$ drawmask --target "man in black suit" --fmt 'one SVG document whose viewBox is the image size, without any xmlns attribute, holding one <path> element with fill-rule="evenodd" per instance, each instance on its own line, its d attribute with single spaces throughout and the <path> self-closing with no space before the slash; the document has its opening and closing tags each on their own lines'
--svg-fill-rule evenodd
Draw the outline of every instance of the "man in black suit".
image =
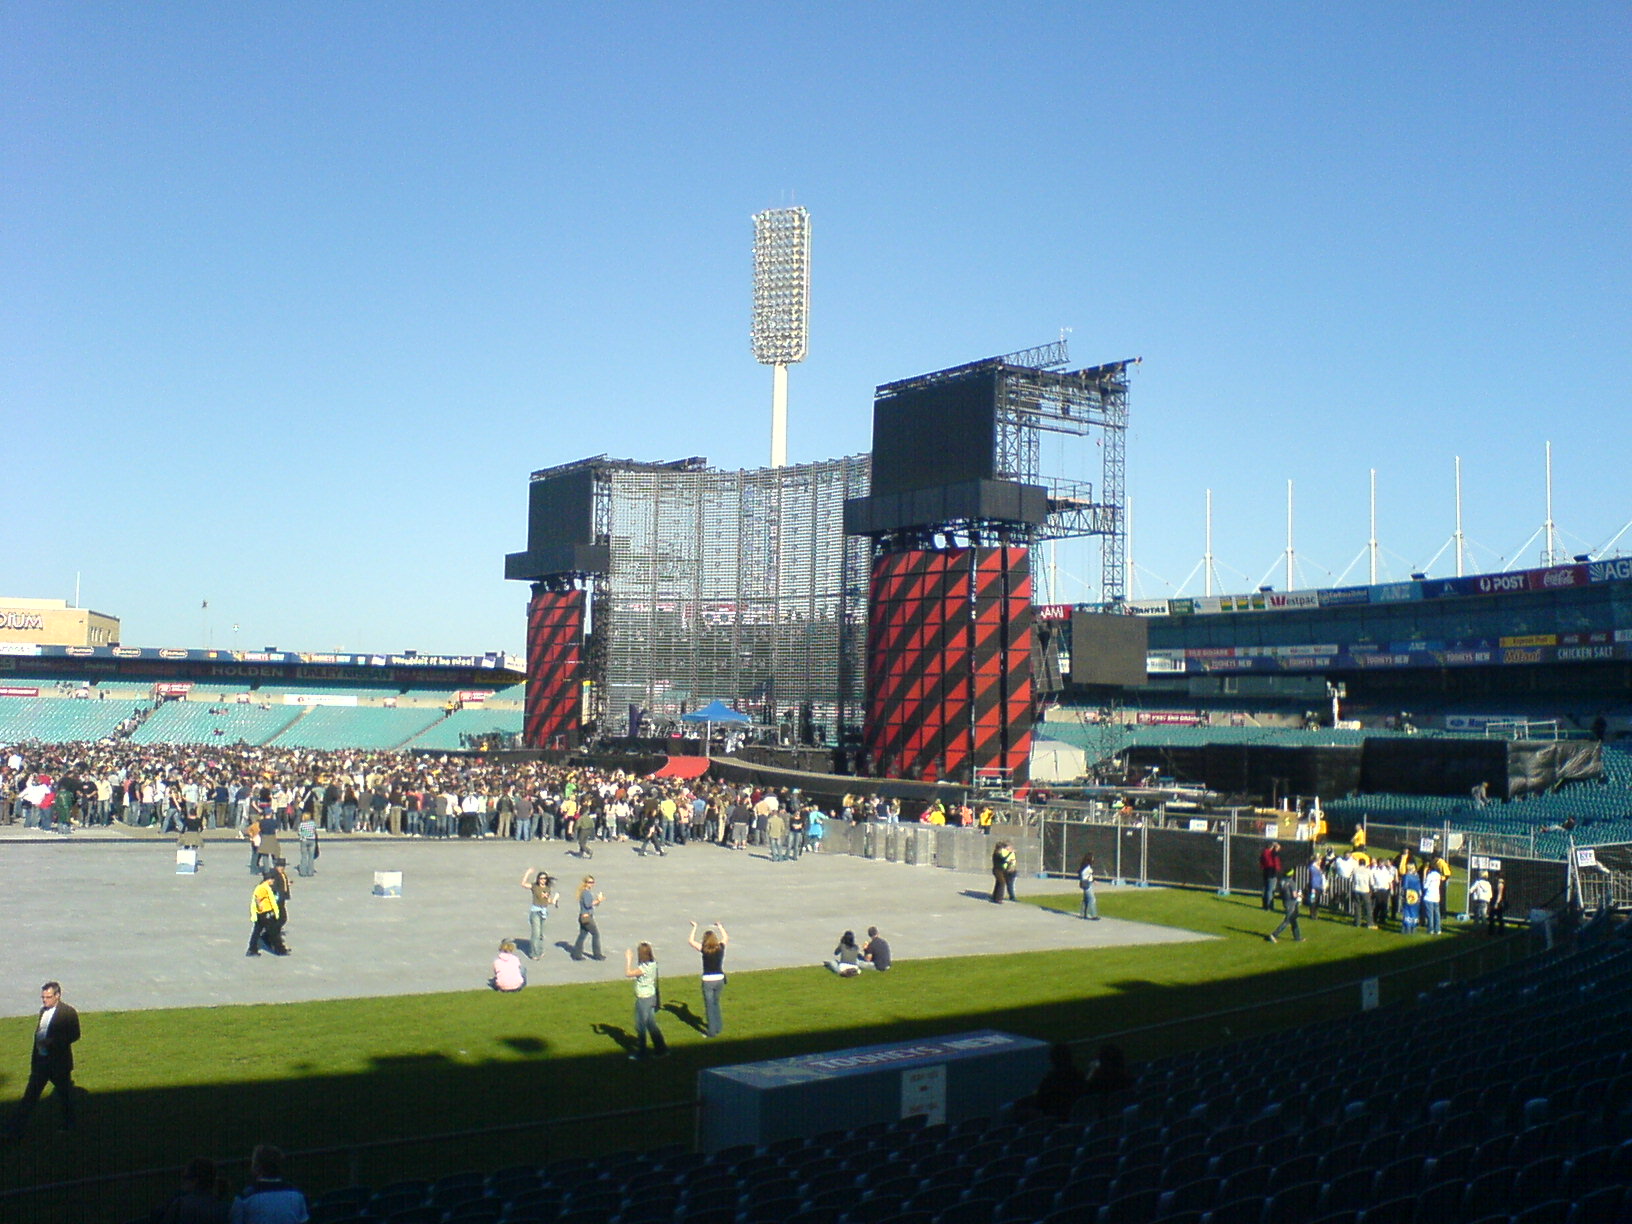
<svg viewBox="0 0 1632 1224">
<path fill-rule="evenodd" d="M 81 1037 L 77 1010 L 61 1001 L 61 985 L 53 980 L 43 984 L 41 995 L 42 1007 L 33 1040 L 29 1079 L 23 1097 L 14 1111 L 6 1129 L 7 1137 L 20 1138 L 47 1083 L 51 1084 L 62 1112 L 62 1128 L 66 1131 L 75 1130 L 76 1122 L 72 1077 L 74 1063 L 72 1046 Z"/>
</svg>

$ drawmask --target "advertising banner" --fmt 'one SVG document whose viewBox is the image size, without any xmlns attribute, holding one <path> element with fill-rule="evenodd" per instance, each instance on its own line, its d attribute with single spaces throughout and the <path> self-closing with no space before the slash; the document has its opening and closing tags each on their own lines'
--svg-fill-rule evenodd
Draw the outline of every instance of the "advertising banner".
<svg viewBox="0 0 1632 1224">
<path fill-rule="evenodd" d="M 1373 602 L 1372 587 L 1353 587 L 1324 589 L 1317 592 L 1319 607 L 1329 607 L 1367 604 Z M 1377 588 L 1383 590 L 1388 588 Z"/>
<path fill-rule="evenodd" d="M 1424 598 L 1423 584 L 1415 581 L 1382 584 L 1371 589 L 1370 603 L 1390 603 L 1415 601 Z"/>
<path fill-rule="evenodd" d="M 1264 595 L 1265 604 L 1269 610 L 1280 610 L 1314 608 L 1321 606 L 1318 592 L 1310 591 L 1296 591 L 1283 593 L 1269 592 Z"/>
<path fill-rule="evenodd" d="M 1559 646 L 1553 651 L 1555 660 L 1559 662 L 1587 662 L 1610 661 L 1622 656 L 1615 646 L 1611 644 Z"/>
</svg>

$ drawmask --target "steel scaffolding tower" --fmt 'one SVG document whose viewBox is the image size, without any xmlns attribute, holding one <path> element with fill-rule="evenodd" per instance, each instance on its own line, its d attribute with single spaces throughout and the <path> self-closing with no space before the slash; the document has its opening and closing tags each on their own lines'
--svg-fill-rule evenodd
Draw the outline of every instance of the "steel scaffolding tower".
<svg viewBox="0 0 1632 1224">
<path fill-rule="evenodd" d="M 594 717 L 605 728 L 631 704 L 662 720 L 720 698 L 773 723 L 799 711 L 837 731 L 839 697 L 858 663 L 845 655 L 859 651 L 866 606 L 854 597 L 868 566 L 866 543 L 842 534 L 844 499 L 866 492 L 869 463 L 865 455 L 818 463 L 741 471 L 618 463 L 601 468 L 596 483 L 596 528 L 611 550 L 609 569 L 597 576 L 588 667 Z"/>
</svg>

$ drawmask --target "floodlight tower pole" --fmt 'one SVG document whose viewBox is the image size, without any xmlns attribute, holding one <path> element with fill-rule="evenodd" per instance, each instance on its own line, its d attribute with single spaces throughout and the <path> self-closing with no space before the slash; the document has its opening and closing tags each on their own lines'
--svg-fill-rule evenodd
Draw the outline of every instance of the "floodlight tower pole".
<svg viewBox="0 0 1632 1224">
<path fill-rule="evenodd" d="M 787 466 L 787 414 L 788 392 L 788 367 L 784 362 L 773 365 L 773 402 L 770 467 Z"/>
<path fill-rule="evenodd" d="M 809 211 L 801 207 L 763 211 L 753 216 L 755 230 L 753 314 L 751 340 L 756 361 L 773 366 L 773 404 L 770 466 L 779 468 L 787 464 L 787 366 L 805 359 L 808 338 L 810 227 Z"/>
</svg>

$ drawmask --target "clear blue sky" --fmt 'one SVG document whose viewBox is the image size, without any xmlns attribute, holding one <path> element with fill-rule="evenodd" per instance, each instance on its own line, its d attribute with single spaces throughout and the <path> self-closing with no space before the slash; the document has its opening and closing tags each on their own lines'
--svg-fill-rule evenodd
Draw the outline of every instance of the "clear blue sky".
<svg viewBox="0 0 1632 1224">
<path fill-rule="evenodd" d="M 1078 365 L 1139 355 L 1129 447 L 1137 595 L 1200 594 L 1204 488 L 1214 489 L 1214 550 L 1228 590 L 1281 581 L 1286 480 L 1296 481 L 1300 585 L 1330 585 L 1366 545 L 1368 469 L 1377 468 L 1385 578 L 1424 565 L 1453 532 L 1452 458 L 1461 455 L 1473 569 L 1538 563 L 1545 441 L 1554 443 L 1556 517 L 1565 553 L 1600 547 L 1629 520 L 1632 12 L 1625 3 L 1337 4 L 46 4 L 0 5 L 0 412 L 11 495 L 0 594 L 71 598 L 122 617 L 128 645 L 243 644 L 308 649 L 521 650 L 526 586 L 502 581 L 502 554 L 524 547 L 527 474 L 596 452 L 654 460 L 701 453 L 723 468 L 766 461 L 771 377 L 749 353 L 751 213 L 798 202 L 814 216 L 810 358 L 792 371 L 791 457 L 798 462 L 866 450 L 874 385 L 1070 334 Z M 1097 455 L 1060 456 L 1063 474 L 1097 480 Z M 1063 574 L 1097 575 L 1066 550 Z"/>
</svg>

